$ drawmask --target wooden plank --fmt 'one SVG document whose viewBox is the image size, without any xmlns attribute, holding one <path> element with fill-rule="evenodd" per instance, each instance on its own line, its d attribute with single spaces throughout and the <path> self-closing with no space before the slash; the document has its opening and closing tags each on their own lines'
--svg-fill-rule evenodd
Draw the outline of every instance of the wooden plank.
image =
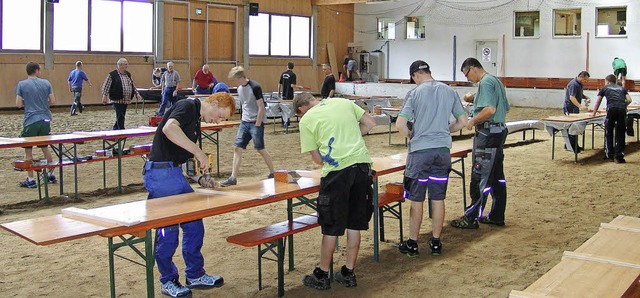
<svg viewBox="0 0 640 298">
<path fill-rule="evenodd" d="M 296 218 L 291 221 L 286 221 L 278 223 L 261 228 L 234 235 L 227 238 L 228 242 L 248 247 L 254 246 L 269 242 L 319 226 L 317 214 L 311 214 Z"/>
<path fill-rule="evenodd" d="M 602 223 L 600 228 L 603 229 L 607 229 L 620 230 L 629 232 L 640 233 L 640 229 L 634 228 L 624 227 L 610 224 L 604 223 Z"/>
<path fill-rule="evenodd" d="M 522 291 L 512 290 L 509 295 L 509 298 L 554 298 L 555 296 L 544 295 L 542 294 L 537 293 L 533 293 Z"/>
<path fill-rule="evenodd" d="M 136 218 L 128 217 L 126 212 L 119 214 L 100 214 L 94 210 L 90 210 L 74 207 L 70 207 L 61 210 L 63 217 L 78 219 L 85 220 L 83 219 L 95 220 L 99 222 L 104 222 L 119 225 L 123 225 L 128 227 L 137 224 L 141 222 L 141 218 Z"/>
<path fill-rule="evenodd" d="M 618 215 L 617 217 L 610 222 L 610 224 L 621 227 L 626 227 L 631 228 L 640 229 L 640 218 L 636 217 L 622 215 Z M 632 106 L 627 107 L 629 110 L 633 109 Z"/>
<path fill-rule="evenodd" d="M 113 226 L 113 225 L 104 226 L 89 222 L 79 221 L 63 217 L 59 215 L 50 216 L 33 219 L 19 221 L 1 224 L 0 227 L 36 245 L 48 245 L 96 235 Z"/>
<path fill-rule="evenodd" d="M 638 275 L 638 276 L 621 297 L 622 298 L 636 298 L 640 297 L 640 275 Z"/>
<path fill-rule="evenodd" d="M 640 268 L 632 268 L 605 263 L 567 258 L 563 258 L 563 260 L 527 288 L 524 292 L 545 295 L 570 298 L 575 297 L 618 297 L 626 291 L 629 286 L 636 278 L 640 272 Z"/>
<path fill-rule="evenodd" d="M 640 250 L 637 249 L 640 247 L 640 233 L 631 232 L 620 230 L 602 229 L 575 250 L 575 254 L 580 254 L 592 256 L 595 258 L 605 259 L 614 262 L 618 262 L 632 264 L 640 267 Z"/>
<path fill-rule="evenodd" d="M 332 42 L 328 42 L 327 45 L 327 51 L 329 59 L 329 62 L 331 66 L 332 72 L 337 82 L 339 80 L 338 71 L 338 66 L 336 58 L 336 53 L 334 45 Z"/>
</svg>

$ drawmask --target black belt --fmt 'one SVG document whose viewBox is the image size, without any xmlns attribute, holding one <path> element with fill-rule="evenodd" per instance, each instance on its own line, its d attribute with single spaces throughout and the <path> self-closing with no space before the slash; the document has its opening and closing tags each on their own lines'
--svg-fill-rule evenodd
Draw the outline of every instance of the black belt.
<svg viewBox="0 0 640 298">
<path fill-rule="evenodd" d="M 492 127 L 505 127 L 507 126 L 503 123 L 498 123 L 484 122 L 476 125 L 476 129 L 486 129 Z"/>
<path fill-rule="evenodd" d="M 152 163 L 151 166 L 152 169 L 157 169 L 175 167 L 179 167 L 180 165 L 179 163 L 171 161 L 167 161 L 169 162 L 150 162 Z"/>
</svg>

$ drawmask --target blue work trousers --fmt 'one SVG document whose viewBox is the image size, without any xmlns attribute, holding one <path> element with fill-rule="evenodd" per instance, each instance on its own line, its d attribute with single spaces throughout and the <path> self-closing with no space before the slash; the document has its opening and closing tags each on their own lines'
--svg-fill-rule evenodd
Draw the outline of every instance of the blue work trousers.
<svg viewBox="0 0 640 298">
<path fill-rule="evenodd" d="M 175 278 L 179 278 L 178 270 L 173 261 L 172 258 L 179 244 L 179 227 L 183 230 L 182 249 L 183 258 L 186 266 L 185 271 L 186 278 L 198 278 L 205 273 L 204 266 L 204 260 L 201 250 L 203 244 L 204 232 L 204 226 L 202 220 L 197 220 L 160 228 L 156 229 L 155 254 L 155 258 L 160 274 L 160 282 L 165 283 Z M 181 167 L 175 166 L 169 162 L 153 162 L 149 161 L 145 163 L 143 174 L 144 187 L 149 191 L 148 199 L 154 199 L 174 195 L 193 192 L 193 190 L 182 173 Z"/>
<path fill-rule="evenodd" d="M 164 115 L 165 109 L 168 109 L 176 103 L 178 97 L 177 96 L 173 96 L 173 94 L 176 89 L 176 87 L 165 87 L 163 91 L 162 96 L 161 104 L 157 113 L 159 115 Z"/>
</svg>

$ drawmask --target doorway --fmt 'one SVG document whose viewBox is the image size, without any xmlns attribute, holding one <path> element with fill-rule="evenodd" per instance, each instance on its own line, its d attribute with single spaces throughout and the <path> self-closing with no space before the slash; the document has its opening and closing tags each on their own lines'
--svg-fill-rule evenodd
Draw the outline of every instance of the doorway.
<svg viewBox="0 0 640 298">
<path fill-rule="evenodd" d="M 482 65 L 485 70 L 489 73 L 495 76 L 497 75 L 497 52 L 498 44 L 497 40 L 476 40 L 476 58 Z"/>
</svg>

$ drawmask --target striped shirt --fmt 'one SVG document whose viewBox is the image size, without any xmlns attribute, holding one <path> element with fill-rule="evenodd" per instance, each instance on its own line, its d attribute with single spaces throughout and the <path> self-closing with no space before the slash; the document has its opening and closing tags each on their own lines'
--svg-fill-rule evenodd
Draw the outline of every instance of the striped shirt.
<svg viewBox="0 0 640 298">
<path fill-rule="evenodd" d="M 177 85 L 181 80 L 180 76 L 178 72 L 174 70 L 175 71 L 166 71 L 162 76 L 161 81 L 164 82 L 164 87 L 176 87 Z"/>
</svg>

